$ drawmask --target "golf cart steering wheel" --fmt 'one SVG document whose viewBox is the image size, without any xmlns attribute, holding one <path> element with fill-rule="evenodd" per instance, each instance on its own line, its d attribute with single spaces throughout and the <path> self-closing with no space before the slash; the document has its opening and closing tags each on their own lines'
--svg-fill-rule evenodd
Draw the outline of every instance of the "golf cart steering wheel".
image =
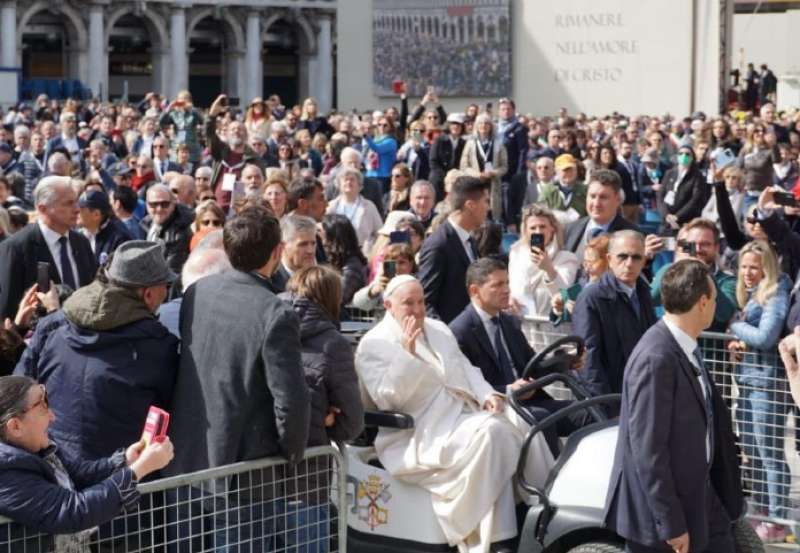
<svg viewBox="0 0 800 553">
<path fill-rule="evenodd" d="M 525 367 L 522 376 L 523 380 L 535 377 L 540 377 L 554 372 L 563 374 L 568 372 L 582 356 L 584 351 L 584 340 L 578 336 L 564 336 L 548 346 L 533 357 Z M 572 344 L 576 349 L 576 354 L 569 353 L 561 347 Z"/>
</svg>

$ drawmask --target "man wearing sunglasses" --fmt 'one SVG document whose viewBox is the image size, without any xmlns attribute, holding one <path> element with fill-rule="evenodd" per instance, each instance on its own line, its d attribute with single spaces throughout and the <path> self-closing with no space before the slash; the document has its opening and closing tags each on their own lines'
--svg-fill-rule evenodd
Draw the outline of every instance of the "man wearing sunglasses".
<svg viewBox="0 0 800 553">
<path fill-rule="evenodd" d="M 175 196 L 165 184 L 153 184 L 147 192 L 146 201 L 148 215 L 141 222 L 141 226 L 145 230 L 148 241 L 162 243 L 169 268 L 176 273 L 180 272 L 189 254 L 189 246 L 192 236 L 191 224 L 195 221 L 192 209 L 177 203 Z"/>
<path fill-rule="evenodd" d="M 647 329 L 655 323 L 656 319 L 647 283 L 640 277 L 646 261 L 644 235 L 634 230 L 620 230 L 611 236 L 608 253 L 609 269 L 596 283 L 586 288 L 578 297 L 573 313 L 573 333 L 584 339 L 586 346 L 586 360 L 582 376 L 585 384 L 593 395 L 620 393 L 625 365 L 636 344 Z M 608 410 L 612 416 L 616 416 L 618 408 Z"/>
</svg>

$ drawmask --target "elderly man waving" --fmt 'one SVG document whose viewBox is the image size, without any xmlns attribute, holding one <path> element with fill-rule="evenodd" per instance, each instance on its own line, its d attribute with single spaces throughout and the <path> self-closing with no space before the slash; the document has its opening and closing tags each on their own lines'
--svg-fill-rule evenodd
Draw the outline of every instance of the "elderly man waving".
<svg viewBox="0 0 800 553">
<path fill-rule="evenodd" d="M 380 409 L 402 411 L 415 417 L 415 428 L 411 430 L 380 430 L 375 443 L 380 461 L 394 477 L 423 487 L 431 493 L 434 511 L 451 546 L 457 545 L 461 553 L 485 552 L 499 548 L 516 534 L 512 480 L 522 442 L 529 427 L 510 409 L 506 409 L 504 396 L 496 392 L 461 352 L 454 336 L 444 323 L 426 317 L 423 289 L 418 280 L 410 275 L 394 277 L 385 290 L 384 299 L 387 315 L 360 342 L 356 356 L 356 368 L 369 397 L 364 400 Z M 540 434 L 532 445 L 527 462 L 525 478 L 541 486 L 554 462 L 544 439 Z"/>
</svg>

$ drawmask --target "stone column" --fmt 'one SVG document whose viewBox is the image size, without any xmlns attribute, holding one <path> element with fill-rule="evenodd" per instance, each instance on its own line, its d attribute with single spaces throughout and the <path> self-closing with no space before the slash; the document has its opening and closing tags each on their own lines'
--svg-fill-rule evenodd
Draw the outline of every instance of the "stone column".
<svg viewBox="0 0 800 553">
<path fill-rule="evenodd" d="M 174 99 L 177 94 L 180 90 L 188 89 L 188 42 L 186 34 L 186 16 L 185 5 L 181 4 L 173 6 L 170 18 L 170 26 L 172 65 L 172 75 L 169 90 L 170 99 Z"/>
<path fill-rule="evenodd" d="M 316 91 L 319 113 L 326 113 L 331 109 L 333 101 L 333 65 L 331 31 L 332 19 L 330 15 L 320 15 L 317 20 L 319 31 L 317 37 L 317 59 L 315 72 L 310 74 L 312 81 L 317 81 Z"/>
<path fill-rule="evenodd" d="M 104 7 L 96 2 L 89 5 L 89 32 L 88 55 L 88 79 L 87 86 L 91 89 L 93 96 L 104 100 L 108 98 L 108 66 L 105 55 L 106 48 L 104 26 Z"/>
<path fill-rule="evenodd" d="M 17 7 L 16 0 L 4 1 L 0 7 L 0 33 L 3 33 L 0 37 L 0 64 L 3 67 L 17 67 Z"/>
<path fill-rule="evenodd" d="M 246 29 L 246 46 L 244 76 L 244 87 L 241 100 L 243 106 L 250 102 L 255 96 L 263 96 L 263 64 L 261 56 L 262 45 L 261 38 L 261 30 L 260 15 L 257 11 L 252 11 L 247 14 Z"/>
</svg>

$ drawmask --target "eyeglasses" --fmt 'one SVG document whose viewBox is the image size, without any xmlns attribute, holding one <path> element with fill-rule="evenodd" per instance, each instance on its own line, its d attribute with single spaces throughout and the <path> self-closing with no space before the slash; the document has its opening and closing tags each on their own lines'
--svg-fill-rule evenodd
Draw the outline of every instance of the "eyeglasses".
<svg viewBox="0 0 800 553">
<path fill-rule="evenodd" d="M 645 257 L 641 254 L 617 253 L 615 256 L 619 262 L 624 262 L 630 259 L 635 262 L 641 262 Z"/>
<path fill-rule="evenodd" d="M 171 201 L 156 201 L 152 202 L 148 201 L 147 204 L 151 209 L 158 209 L 156 208 L 166 209 L 170 207 L 172 203 Z"/>
<path fill-rule="evenodd" d="M 36 402 L 18 413 L 17 417 L 23 415 L 35 409 L 41 405 L 45 406 L 45 409 L 49 409 L 49 402 L 47 392 L 44 384 L 37 385 L 41 388 L 42 394 L 41 398 Z"/>
<path fill-rule="evenodd" d="M 222 221 L 221 221 L 217 219 L 209 219 L 207 220 L 202 220 L 201 223 L 203 226 L 222 227 L 223 225 Z"/>
<path fill-rule="evenodd" d="M 166 145 L 164 144 L 154 144 L 153 147 L 159 149 L 166 148 Z"/>
</svg>

